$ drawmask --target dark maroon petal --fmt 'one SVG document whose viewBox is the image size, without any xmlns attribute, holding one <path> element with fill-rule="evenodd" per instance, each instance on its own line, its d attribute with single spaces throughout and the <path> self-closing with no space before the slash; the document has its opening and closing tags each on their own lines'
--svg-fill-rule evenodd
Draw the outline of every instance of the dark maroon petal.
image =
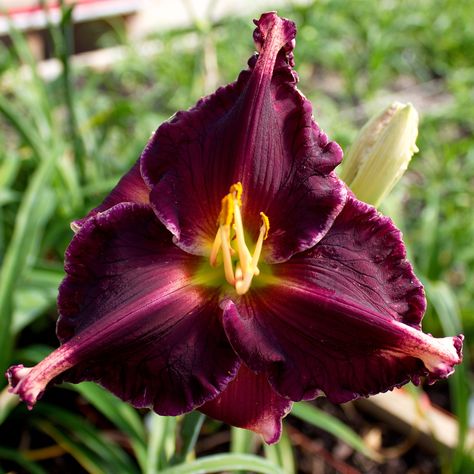
<svg viewBox="0 0 474 474">
<path fill-rule="evenodd" d="M 263 436 L 264 440 L 269 444 L 277 442 L 281 435 L 282 423 L 281 419 L 291 410 L 291 401 L 277 394 L 270 385 L 264 374 L 256 374 L 242 364 L 234 380 L 230 382 L 224 391 L 217 397 L 201 406 L 199 410 L 207 415 L 231 425 L 251 430 Z"/>
<path fill-rule="evenodd" d="M 35 393 L 40 393 L 48 381 L 48 370 L 58 380 L 77 382 L 84 380 L 96 381 L 124 400 L 138 407 L 150 406 L 159 414 L 176 415 L 190 410 L 217 396 L 234 376 L 240 364 L 229 344 L 222 328 L 221 315 L 216 294 L 192 284 L 193 271 L 199 263 L 198 259 L 183 252 L 172 244 L 170 235 L 159 222 L 150 207 L 133 204 L 118 204 L 109 210 L 89 219 L 76 235 L 67 251 L 65 267 L 68 275 L 61 286 L 58 304 L 60 315 L 57 332 L 63 346 L 40 364 L 41 369 L 14 369 L 10 376 L 17 385 L 16 393 L 33 405 Z M 60 376 L 56 366 L 45 361 L 56 361 L 58 351 L 62 355 L 63 365 L 59 372 L 69 369 Z"/>
<path fill-rule="evenodd" d="M 125 202 L 130 202 L 140 204 L 149 204 L 149 198 L 150 190 L 141 177 L 139 161 L 137 161 L 133 166 L 120 180 L 115 187 L 99 206 L 93 209 L 85 218 L 74 221 L 71 225 L 74 231 L 76 231 L 82 226 L 86 219 L 106 210 L 117 204 Z"/>
<path fill-rule="evenodd" d="M 270 231 L 264 247 L 264 257 L 267 262 L 273 263 L 284 262 L 297 252 L 303 251 L 317 244 L 329 229 L 331 225 L 343 207 L 346 197 L 346 188 L 334 173 L 323 176 L 317 175 L 311 176 L 299 186 L 293 185 L 293 189 L 282 190 L 281 199 L 274 200 L 277 207 L 272 206 L 267 213 L 270 219 Z"/>
<path fill-rule="evenodd" d="M 317 246 L 279 265 L 275 264 L 273 274 L 281 284 L 253 290 L 234 304 L 231 300 L 224 301 L 224 325 L 232 345 L 244 362 L 254 371 L 267 371 L 271 383 L 279 393 L 294 400 L 311 399 L 322 391 L 333 401 L 338 403 L 387 390 L 412 380 L 417 384 L 421 376 L 427 375 L 430 382 L 448 376 L 461 361 L 462 337 L 437 339 L 420 331 L 420 323 L 425 307 L 425 300 L 422 287 L 405 258 L 405 252 L 400 233 L 389 219 L 378 214 L 375 209 L 350 197 L 348 202 L 330 230 Z"/>
<path fill-rule="evenodd" d="M 256 239 L 261 224 L 259 212 L 263 211 L 270 218 L 270 235 L 265 245 L 267 261 L 283 261 L 293 254 L 311 247 L 326 233 L 345 201 L 345 188 L 331 171 L 342 159 L 342 152 L 337 144 L 329 141 L 313 120 L 311 103 L 296 89 L 297 75 L 292 69 L 295 26 L 291 21 L 279 18 L 275 13 L 266 13 L 258 20 L 255 36 L 260 54 L 249 61 L 249 69 L 241 73 L 237 81 L 200 100 L 195 107 L 186 112 L 179 112 L 168 122 L 159 127 L 142 154 L 141 169 L 145 180 L 152 190 L 151 203 L 158 217 L 175 236 L 177 245 L 191 253 L 204 254 L 203 242 L 212 241 L 217 230 L 216 223 L 220 212 L 221 200 L 228 192 L 231 185 L 240 181 L 243 185 L 243 219 L 251 238 Z"/>
</svg>

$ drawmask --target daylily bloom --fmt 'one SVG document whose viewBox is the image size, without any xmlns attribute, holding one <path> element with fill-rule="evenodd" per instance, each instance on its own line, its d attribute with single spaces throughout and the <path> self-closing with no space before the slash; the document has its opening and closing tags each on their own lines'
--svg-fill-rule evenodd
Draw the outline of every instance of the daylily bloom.
<svg viewBox="0 0 474 474">
<path fill-rule="evenodd" d="M 62 345 L 32 369 L 17 365 L 7 371 L 13 391 L 32 407 L 50 382 L 93 380 L 136 407 L 150 407 L 161 415 L 177 415 L 196 409 L 217 419 L 259 432 L 269 444 L 279 440 L 282 417 L 290 411 L 292 401 L 312 399 L 323 393 L 336 404 L 383 391 L 426 376 L 429 382 L 448 376 L 461 359 L 462 336 L 438 339 L 422 332 L 420 323 L 426 306 L 423 289 L 406 258 L 400 231 L 374 208 L 355 199 L 333 172 L 342 159 L 341 148 L 325 136 L 313 119 L 311 104 L 298 90 L 293 58 L 295 24 L 268 12 L 257 21 L 254 36 L 258 51 L 236 82 L 221 88 L 186 112 L 180 112 L 158 128 L 135 165 L 100 206 L 74 225 L 75 235 L 64 257 L 67 276 L 59 289 L 57 333 Z"/>
</svg>

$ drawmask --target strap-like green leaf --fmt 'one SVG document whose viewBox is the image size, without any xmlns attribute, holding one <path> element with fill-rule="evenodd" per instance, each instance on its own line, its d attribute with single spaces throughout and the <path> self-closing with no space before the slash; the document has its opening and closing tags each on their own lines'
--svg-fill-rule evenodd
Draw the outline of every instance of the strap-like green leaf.
<svg viewBox="0 0 474 474">
<path fill-rule="evenodd" d="M 20 452 L 11 449 L 0 447 L 0 459 L 6 459 L 14 462 L 23 468 L 28 472 L 32 474 L 47 474 L 47 472 L 40 467 L 40 466 L 24 457 Z M 5 471 L 0 471 L 1 472 Z"/>
<path fill-rule="evenodd" d="M 361 437 L 340 420 L 326 413 L 314 406 L 306 402 L 297 402 L 293 406 L 291 414 L 327 432 L 332 434 L 349 445 L 357 451 L 374 460 L 380 460 L 380 456 L 366 445 Z"/>
<path fill-rule="evenodd" d="M 41 429 L 58 441 L 60 436 L 62 440 L 62 445 L 67 442 L 67 449 L 72 454 L 77 453 L 82 456 L 88 453 L 92 453 L 88 458 L 91 463 L 94 458 L 97 469 L 101 467 L 103 472 L 111 473 L 136 474 L 137 470 L 131 458 L 114 442 L 107 438 L 89 422 L 83 418 L 64 409 L 43 403 L 36 405 L 35 411 L 39 414 L 44 416 L 44 420 L 34 421 Z M 80 463 L 82 458 L 76 458 Z"/>
<path fill-rule="evenodd" d="M 286 474 L 295 474 L 295 465 L 296 465 L 292 447 L 291 442 L 285 430 L 283 430 L 281 438 L 279 442 L 275 444 L 271 445 L 264 444 L 264 449 L 265 455 L 268 459 L 276 464 L 281 467 Z"/>
<path fill-rule="evenodd" d="M 246 454 L 222 454 L 203 457 L 192 462 L 176 466 L 160 471 L 160 474 L 205 474 L 216 473 L 224 471 L 237 471 L 242 470 L 265 474 L 286 474 L 283 470 L 273 463 L 259 456 Z"/>
<path fill-rule="evenodd" d="M 133 448 L 140 466 L 144 471 L 146 464 L 146 437 L 143 425 L 139 415 L 133 408 L 110 393 L 98 385 L 90 382 L 84 382 L 79 384 L 69 384 L 64 386 L 80 393 L 85 399 L 121 430 L 121 432 L 127 435 Z"/>
<path fill-rule="evenodd" d="M 180 447 L 179 451 L 176 451 L 170 462 L 171 465 L 183 463 L 193 450 L 199 435 L 203 423 L 205 419 L 205 415 L 197 411 L 193 411 L 183 417 L 180 426 L 179 434 L 181 439 Z"/>
<path fill-rule="evenodd" d="M 43 195 L 52 174 L 56 160 L 55 152 L 51 154 L 41 162 L 32 177 L 25 193 L 16 218 L 13 234 L 6 251 L 0 274 L 0 372 L 4 372 L 10 361 L 12 342 L 11 332 L 12 310 L 12 298 L 16 284 L 22 272 L 33 247 L 34 242 L 31 236 L 37 235 L 37 229 L 43 224 L 44 216 L 38 206 L 38 202 Z"/>
<path fill-rule="evenodd" d="M 147 465 L 146 474 L 154 474 L 156 471 L 161 473 L 161 469 L 167 466 L 171 458 L 175 451 L 176 439 L 176 417 L 166 416 L 160 416 L 153 412 L 146 417 L 147 426 L 149 430 L 149 436 L 147 450 Z"/>
</svg>

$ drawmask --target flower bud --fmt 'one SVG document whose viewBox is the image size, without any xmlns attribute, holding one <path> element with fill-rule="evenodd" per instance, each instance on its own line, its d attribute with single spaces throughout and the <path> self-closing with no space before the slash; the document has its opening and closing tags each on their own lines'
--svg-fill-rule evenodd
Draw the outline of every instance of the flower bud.
<svg viewBox="0 0 474 474">
<path fill-rule="evenodd" d="M 352 190 L 358 199 L 373 205 L 378 206 L 395 185 L 406 170 L 413 154 L 418 151 L 415 143 L 418 132 L 418 113 L 412 105 L 395 102 L 379 114 L 371 119 L 362 129 L 344 159 L 340 176 Z"/>
</svg>

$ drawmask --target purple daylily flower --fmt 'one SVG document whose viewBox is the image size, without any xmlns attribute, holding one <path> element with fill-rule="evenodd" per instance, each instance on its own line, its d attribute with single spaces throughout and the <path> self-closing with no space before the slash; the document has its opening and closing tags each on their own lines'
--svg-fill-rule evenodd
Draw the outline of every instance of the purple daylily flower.
<svg viewBox="0 0 474 474">
<path fill-rule="evenodd" d="M 57 333 L 62 345 L 33 369 L 15 365 L 7 373 L 14 391 L 32 408 L 50 382 L 94 380 L 136 407 L 150 407 L 162 415 L 177 415 L 196 409 L 225 422 L 259 432 L 269 444 L 279 440 L 282 419 L 290 410 L 292 401 L 312 399 L 323 393 L 336 404 L 383 391 L 426 377 L 431 382 L 448 376 L 461 360 L 462 336 L 437 339 L 420 331 L 425 305 L 423 289 L 406 259 L 401 235 L 390 219 L 379 214 L 374 208 L 355 199 L 333 172 L 343 156 L 338 144 L 329 141 L 312 118 L 311 103 L 298 91 L 293 59 L 295 24 L 268 12 L 257 21 L 254 36 L 259 54 L 252 57 L 237 81 L 200 100 L 191 110 L 180 112 L 158 128 L 135 165 L 100 206 L 73 226 L 77 232 L 66 253 L 65 266 L 67 274 L 60 288 Z"/>
</svg>

